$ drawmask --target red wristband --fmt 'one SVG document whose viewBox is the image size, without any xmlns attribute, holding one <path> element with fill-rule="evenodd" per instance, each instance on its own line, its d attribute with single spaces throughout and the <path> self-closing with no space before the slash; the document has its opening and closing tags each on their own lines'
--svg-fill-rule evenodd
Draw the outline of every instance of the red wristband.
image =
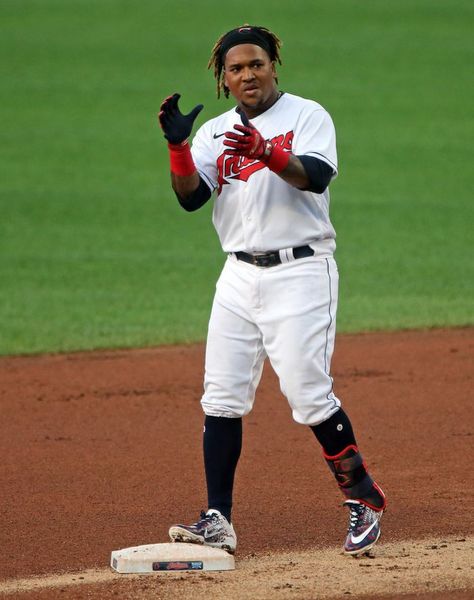
<svg viewBox="0 0 474 600">
<path fill-rule="evenodd" d="M 260 160 L 266 164 L 268 168 L 278 174 L 286 168 L 290 159 L 290 153 L 284 151 L 283 149 L 276 145 L 272 144 L 272 148 L 268 157 L 266 155 L 267 149 L 265 152 L 264 156 Z M 267 140 L 267 144 L 269 143 Z"/>
<path fill-rule="evenodd" d="M 181 144 L 168 144 L 170 160 L 171 172 L 179 176 L 189 176 L 196 172 L 196 169 L 187 139 L 186 141 Z"/>
</svg>

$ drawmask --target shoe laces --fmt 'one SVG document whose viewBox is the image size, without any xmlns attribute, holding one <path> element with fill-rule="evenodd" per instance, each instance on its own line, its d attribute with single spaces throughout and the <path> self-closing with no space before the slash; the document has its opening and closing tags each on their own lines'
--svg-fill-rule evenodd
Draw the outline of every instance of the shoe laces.
<svg viewBox="0 0 474 600">
<path fill-rule="evenodd" d="M 209 524 L 214 522 L 217 520 L 217 516 L 215 513 L 208 515 L 205 511 L 201 511 L 199 521 L 194 525 L 200 525 L 204 522 Z"/>
<path fill-rule="evenodd" d="M 348 505 L 350 510 L 348 531 L 355 531 L 361 524 L 362 520 L 364 520 L 365 512 L 371 509 L 360 503 L 354 503 L 350 502 L 352 503 L 347 503 L 347 507 Z"/>
</svg>

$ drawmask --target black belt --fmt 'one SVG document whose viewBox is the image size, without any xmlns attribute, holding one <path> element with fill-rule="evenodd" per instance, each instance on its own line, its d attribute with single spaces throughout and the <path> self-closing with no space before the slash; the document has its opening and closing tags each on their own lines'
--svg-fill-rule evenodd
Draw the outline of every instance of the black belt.
<svg viewBox="0 0 474 600">
<path fill-rule="evenodd" d="M 238 251 L 234 253 L 237 259 L 259 267 L 270 267 L 282 264 L 279 251 L 270 252 L 259 254 L 250 254 L 242 251 Z M 290 260 L 313 256 L 314 252 L 310 246 L 306 245 L 288 250 L 288 253 L 292 253 L 292 259 L 290 256 Z"/>
</svg>

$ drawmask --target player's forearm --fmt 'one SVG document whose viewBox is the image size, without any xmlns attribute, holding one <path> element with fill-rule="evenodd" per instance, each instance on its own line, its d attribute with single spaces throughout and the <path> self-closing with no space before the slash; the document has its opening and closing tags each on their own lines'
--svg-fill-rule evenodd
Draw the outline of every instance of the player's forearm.
<svg viewBox="0 0 474 600">
<path fill-rule="evenodd" d="M 303 155 L 295 156 L 291 155 L 288 165 L 289 169 L 284 169 L 280 174 L 287 182 L 299 189 L 313 192 L 318 194 L 322 194 L 328 186 L 335 174 L 334 170 L 328 163 L 310 155 Z M 303 168 L 304 174 L 300 173 Z"/>
<path fill-rule="evenodd" d="M 178 104 L 180 94 L 176 93 L 163 100 L 158 117 L 160 125 L 168 142 L 168 146 L 172 186 L 176 194 L 185 201 L 200 187 L 200 178 L 195 165 L 188 140 L 191 133 L 194 121 L 204 105 L 198 105 L 187 115 L 183 115 L 179 109 Z"/>
<path fill-rule="evenodd" d="M 173 189 L 181 198 L 186 198 L 193 194 L 199 187 L 200 179 L 197 171 L 194 171 L 194 173 L 184 176 L 180 176 L 171 171 L 171 181 Z"/>
<path fill-rule="evenodd" d="M 194 186 L 194 177 L 191 176 L 187 178 L 177 176 L 172 174 L 172 184 L 178 200 L 180 204 L 186 211 L 191 212 L 199 209 L 210 199 L 212 192 L 211 190 L 202 178 L 198 175 L 198 185 L 196 189 Z"/>
<path fill-rule="evenodd" d="M 169 155 L 170 163 L 171 181 L 173 189 L 180 197 L 185 198 L 195 192 L 199 186 L 200 179 L 192 156 L 189 144 L 187 140 L 179 144 L 168 144 Z"/>
<path fill-rule="evenodd" d="M 277 174 L 284 180 L 291 185 L 299 189 L 307 189 L 311 183 L 305 168 L 299 158 L 294 155 L 290 155 L 290 157 L 287 166 Z"/>
</svg>

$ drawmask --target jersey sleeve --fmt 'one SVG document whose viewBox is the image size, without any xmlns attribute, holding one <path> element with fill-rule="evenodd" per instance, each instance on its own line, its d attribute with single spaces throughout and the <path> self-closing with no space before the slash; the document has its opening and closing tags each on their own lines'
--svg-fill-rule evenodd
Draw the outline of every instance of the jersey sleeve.
<svg viewBox="0 0 474 600">
<path fill-rule="evenodd" d="M 209 187 L 212 193 L 217 188 L 217 168 L 215 152 L 211 140 L 212 138 L 205 123 L 197 132 L 192 142 L 191 152 L 198 172 L 201 177 Z"/>
<path fill-rule="evenodd" d="M 312 156 L 325 162 L 333 169 L 334 177 L 337 175 L 338 169 L 335 128 L 332 119 L 325 109 L 320 108 L 309 111 L 300 118 L 295 129 L 295 133 L 292 151 L 294 155 L 303 155 Z"/>
</svg>

